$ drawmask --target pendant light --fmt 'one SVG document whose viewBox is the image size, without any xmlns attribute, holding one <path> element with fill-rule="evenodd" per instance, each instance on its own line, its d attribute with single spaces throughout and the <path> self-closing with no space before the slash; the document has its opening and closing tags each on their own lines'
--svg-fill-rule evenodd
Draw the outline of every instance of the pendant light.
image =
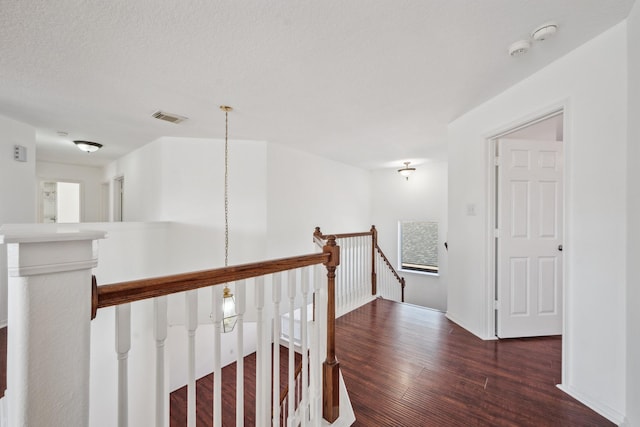
<svg viewBox="0 0 640 427">
<path fill-rule="evenodd" d="M 228 267 L 229 230 L 228 187 L 228 113 L 232 111 L 232 107 L 223 105 L 219 107 L 225 114 L 225 137 L 224 160 L 224 211 L 225 233 L 225 253 L 224 266 Z M 228 283 L 225 283 L 223 291 L 223 315 L 222 328 L 225 333 L 233 331 L 237 320 L 237 315 L 235 301 L 233 294 L 228 286 Z"/>
</svg>

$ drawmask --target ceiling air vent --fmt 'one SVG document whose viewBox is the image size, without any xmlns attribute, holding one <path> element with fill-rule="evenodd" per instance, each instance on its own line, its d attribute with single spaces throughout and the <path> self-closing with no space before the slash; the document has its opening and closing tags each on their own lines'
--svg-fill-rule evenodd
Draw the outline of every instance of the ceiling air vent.
<svg viewBox="0 0 640 427">
<path fill-rule="evenodd" d="M 187 120 L 187 118 L 185 117 L 174 114 L 164 112 L 160 111 L 157 111 L 151 116 L 157 119 L 177 124 Z"/>
</svg>

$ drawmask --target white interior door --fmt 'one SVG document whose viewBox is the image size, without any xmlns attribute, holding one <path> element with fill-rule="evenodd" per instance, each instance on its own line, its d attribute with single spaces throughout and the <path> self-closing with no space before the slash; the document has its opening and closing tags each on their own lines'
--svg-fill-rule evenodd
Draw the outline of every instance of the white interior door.
<svg viewBox="0 0 640 427">
<path fill-rule="evenodd" d="M 498 222 L 497 245 L 497 332 L 499 338 L 553 335 L 562 334 L 562 279 L 563 159 L 561 141 L 539 141 L 519 139 L 502 139 L 497 142 L 498 158 Z"/>
</svg>

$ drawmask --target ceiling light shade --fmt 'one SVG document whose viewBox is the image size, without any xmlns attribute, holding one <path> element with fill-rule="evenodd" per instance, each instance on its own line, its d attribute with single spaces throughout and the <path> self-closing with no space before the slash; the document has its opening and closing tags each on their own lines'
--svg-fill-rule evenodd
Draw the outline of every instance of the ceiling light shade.
<svg viewBox="0 0 640 427">
<path fill-rule="evenodd" d="M 410 175 L 417 169 L 414 168 L 409 166 L 411 162 L 404 162 L 405 167 L 403 168 L 398 169 L 398 173 L 404 177 L 408 180 Z"/>
<path fill-rule="evenodd" d="M 232 332 L 237 322 L 237 316 L 235 300 L 233 295 L 226 284 L 223 291 L 223 317 L 222 328 L 224 333 Z"/>
<path fill-rule="evenodd" d="M 77 148 L 88 153 L 90 153 L 94 152 L 98 150 L 102 147 L 102 144 L 90 141 L 74 140 L 76 141 L 73 141 Z"/>
</svg>

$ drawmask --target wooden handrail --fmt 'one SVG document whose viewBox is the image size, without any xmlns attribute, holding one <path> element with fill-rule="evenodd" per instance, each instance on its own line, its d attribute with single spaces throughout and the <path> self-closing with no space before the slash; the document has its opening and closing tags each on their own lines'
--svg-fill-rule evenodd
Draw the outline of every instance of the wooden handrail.
<svg viewBox="0 0 640 427">
<path fill-rule="evenodd" d="M 201 288 L 275 273 L 322 263 L 328 264 L 331 260 L 332 252 L 322 252 L 313 254 L 220 268 L 152 278 L 143 279 L 99 286 L 93 286 L 92 305 L 92 314 L 100 308 L 123 304 L 137 301 Z"/>
<path fill-rule="evenodd" d="M 297 383 L 297 381 L 302 371 L 303 366 L 302 362 L 296 366 L 294 373 L 294 382 Z M 289 391 L 288 384 L 286 384 L 284 389 L 281 391 L 280 398 L 280 406 L 282 406 L 284 400 L 287 396 Z"/>
<path fill-rule="evenodd" d="M 405 280 L 397 273 L 397 272 L 384 253 L 379 246 L 376 246 L 377 251 L 381 256 L 386 265 L 387 265 L 394 275 L 400 284 L 401 283 Z"/>
<path fill-rule="evenodd" d="M 319 246 L 323 246 L 325 240 L 331 236 L 335 236 L 336 239 L 344 238 L 368 236 L 372 236 L 372 272 L 371 270 L 372 295 L 377 295 L 377 273 L 375 269 L 375 251 L 377 251 L 380 255 L 397 280 L 401 287 L 401 301 L 404 302 L 405 279 L 399 275 L 382 250 L 379 246 L 377 240 L 377 230 L 374 224 L 372 225 L 371 230 L 366 232 L 361 232 L 337 234 L 325 235 L 322 233 L 320 227 L 315 227 L 315 230 L 313 234 L 314 240 Z"/>
<path fill-rule="evenodd" d="M 336 239 L 345 238 L 358 237 L 367 236 L 371 236 L 372 232 L 371 231 L 367 232 L 361 232 L 349 233 L 337 234 L 325 235 L 321 233 L 320 228 L 321 227 L 316 227 L 315 229 L 314 236 L 322 240 L 326 240 L 331 236 L 335 236 Z"/>
</svg>

